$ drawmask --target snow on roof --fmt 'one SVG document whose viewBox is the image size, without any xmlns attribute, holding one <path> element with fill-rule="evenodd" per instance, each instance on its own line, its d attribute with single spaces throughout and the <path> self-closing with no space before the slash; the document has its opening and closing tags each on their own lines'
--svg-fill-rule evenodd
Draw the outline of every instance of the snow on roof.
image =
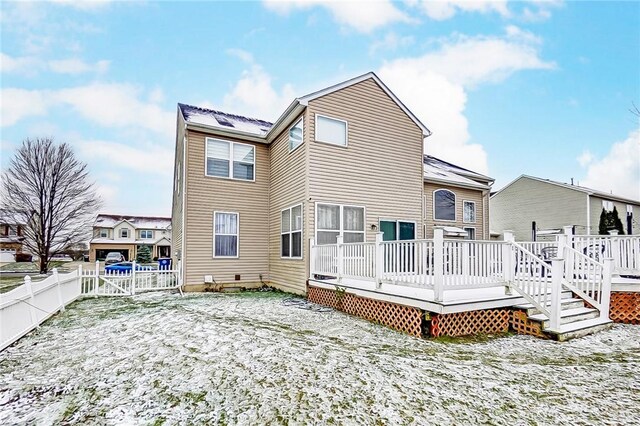
<svg viewBox="0 0 640 426">
<path fill-rule="evenodd" d="M 99 214 L 94 223 L 94 227 L 111 228 L 115 226 L 119 223 L 126 220 L 128 222 L 137 229 L 167 229 L 171 224 L 171 218 L 161 217 L 135 216 L 114 215 L 108 214 Z"/>
<path fill-rule="evenodd" d="M 456 174 L 468 177 L 475 180 L 480 180 L 489 182 L 493 182 L 495 180 L 493 178 L 462 167 L 433 156 L 424 154 L 424 164 L 428 164 L 441 169 L 449 171 Z"/>
<path fill-rule="evenodd" d="M 272 127 L 272 123 L 263 120 L 236 115 L 215 110 L 178 103 L 178 105 L 185 120 L 190 123 L 206 125 L 207 126 L 216 127 L 227 130 L 233 130 L 253 134 L 259 136 L 265 136 Z"/>
<path fill-rule="evenodd" d="M 446 162 L 432 156 L 424 155 L 424 178 L 430 181 L 430 179 L 483 189 L 488 189 L 488 185 L 476 181 L 461 174 L 460 171 L 463 171 L 468 176 L 475 173 Z M 477 174 L 483 180 L 493 180 L 483 175 Z"/>
</svg>

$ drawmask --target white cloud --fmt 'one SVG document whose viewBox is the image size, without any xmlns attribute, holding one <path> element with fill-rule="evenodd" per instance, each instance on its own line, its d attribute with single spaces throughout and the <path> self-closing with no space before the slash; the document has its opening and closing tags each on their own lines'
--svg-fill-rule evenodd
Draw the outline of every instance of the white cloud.
<svg viewBox="0 0 640 426">
<path fill-rule="evenodd" d="M 89 72 L 105 73 L 107 70 L 111 61 L 101 60 L 93 64 L 88 63 L 78 58 L 70 58 L 72 59 L 54 60 L 48 62 L 49 68 L 52 72 L 63 74 L 79 74 Z"/>
<path fill-rule="evenodd" d="M 640 130 L 633 130 L 624 141 L 614 143 L 611 147 L 610 151 L 601 159 L 592 158 L 587 164 L 586 177 L 580 182 L 584 186 L 607 192 L 613 192 L 614 194 L 640 200 Z"/>
<path fill-rule="evenodd" d="M 486 153 L 480 144 L 470 142 L 471 137 L 468 130 L 468 122 L 464 113 L 467 99 L 467 89 L 485 83 L 493 83 L 503 80 L 513 73 L 524 69 L 551 69 L 554 65 L 540 59 L 538 49 L 539 42 L 530 36 L 523 37 L 521 33 L 511 28 L 504 38 L 492 37 L 458 37 L 454 40 L 445 41 L 439 50 L 418 57 L 398 59 L 384 64 L 379 72 L 381 77 L 416 116 L 420 118 L 434 134 L 426 140 L 426 152 L 482 173 L 487 173 L 488 169 Z"/>
<path fill-rule="evenodd" d="M 2 89 L 2 99 L 11 99 L 11 105 L 2 102 L 0 112 L 2 119 L 2 126 L 9 126 L 26 117 L 37 115 L 45 115 L 50 108 L 59 105 L 66 105 L 74 109 L 77 114 L 91 121 L 106 127 L 138 127 L 165 135 L 171 135 L 175 130 L 175 118 L 172 112 L 166 111 L 158 103 L 153 102 L 153 91 L 151 96 L 152 101 L 146 102 L 142 100 L 144 94 L 141 88 L 127 84 L 115 84 L 96 83 L 88 85 L 65 89 L 44 91 L 16 89 L 12 88 Z"/>
<path fill-rule="evenodd" d="M 0 53 L 0 72 L 5 73 L 32 73 L 33 68 L 39 66 L 39 61 L 34 57 L 29 56 L 17 57 L 13 57 L 4 53 Z"/>
<path fill-rule="evenodd" d="M 249 52 L 245 51 L 246 50 L 231 48 L 233 49 L 228 49 L 227 48 L 226 53 L 239 59 L 246 63 L 253 63 L 254 61 L 253 55 Z"/>
<path fill-rule="evenodd" d="M 373 42 L 369 50 L 370 54 L 375 54 L 376 52 L 381 50 L 394 51 L 402 47 L 406 47 L 413 44 L 415 40 L 413 36 L 400 36 L 393 32 L 388 32 L 383 39 Z"/>
<path fill-rule="evenodd" d="M 593 155 L 589 150 L 585 150 L 581 155 L 576 158 L 578 162 L 582 167 L 586 167 L 589 164 L 594 160 L 594 156 Z"/>
<path fill-rule="evenodd" d="M 272 121 L 276 119 L 295 98 L 295 93 L 292 86 L 288 84 L 283 85 L 279 90 L 273 87 L 271 76 L 258 64 L 254 63 L 252 57 L 246 57 L 241 60 L 248 58 L 250 68 L 243 71 L 241 76 L 229 93 L 226 94 L 223 99 L 223 110 L 238 114 Z"/>
<path fill-rule="evenodd" d="M 111 3 L 111 0 L 49 0 L 53 3 L 64 6 L 69 6 L 76 9 L 87 11 L 97 10 L 102 8 Z"/>
<path fill-rule="evenodd" d="M 269 9 L 281 14 L 287 14 L 296 9 L 309 9 L 315 7 L 322 7 L 330 11 L 335 21 L 343 25 L 354 29 L 359 32 L 368 33 L 378 28 L 383 27 L 396 22 L 401 22 L 410 23 L 416 21 L 397 8 L 391 1 L 387 0 L 367 1 L 315 0 L 264 0 L 263 3 Z"/>
<path fill-rule="evenodd" d="M 89 140 L 75 144 L 79 150 L 83 158 L 104 160 L 108 159 L 110 167 L 126 169 L 149 174 L 169 176 L 173 174 L 173 167 L 174 153 L 172 149 L 168 149 L 157 145 L 145 147 L 135 147 L 116 142 L 95 140 Z"/>
<path fill-rule="evenodd" d="M 417 3 L 418 7 L 430 18 L 434 20 L 445 20 L 454 17 L 457 12 L 470 12 L 487 13 L 494 12 L 506 17 L 510 15 L 507 5 L 507 0 L 424 0 Z"/>
</svg>

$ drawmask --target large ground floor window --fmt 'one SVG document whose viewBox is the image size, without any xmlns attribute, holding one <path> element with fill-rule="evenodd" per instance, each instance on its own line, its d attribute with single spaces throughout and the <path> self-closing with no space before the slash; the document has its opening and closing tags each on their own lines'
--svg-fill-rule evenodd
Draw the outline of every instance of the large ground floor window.
<svg viewBox="0 0 640 426">
<path fill-rule="evenodd" d="M 324 203 L 316 203 L 316 244 L 336 244 L 338 235 L 343 237 L 345 243 L 365 241 L 365 208 L 360 206 L 355 206 Z"/>
</svg>

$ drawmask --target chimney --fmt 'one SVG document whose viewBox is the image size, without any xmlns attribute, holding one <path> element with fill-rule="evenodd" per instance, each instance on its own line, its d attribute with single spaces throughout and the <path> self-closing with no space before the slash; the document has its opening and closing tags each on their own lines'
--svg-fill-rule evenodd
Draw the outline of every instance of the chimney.
<svg viewBox="0 0 640 426">
<path fill-rule="evenodd" d="M 571 184 L 573 187 L 574 183 L 574 178 L 571 178 Z"/>
</svg>

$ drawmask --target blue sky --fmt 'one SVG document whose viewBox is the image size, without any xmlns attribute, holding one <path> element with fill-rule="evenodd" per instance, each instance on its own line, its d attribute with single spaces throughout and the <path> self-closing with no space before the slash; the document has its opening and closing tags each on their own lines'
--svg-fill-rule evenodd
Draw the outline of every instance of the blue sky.
<svg viewBox="0 0 640 426">
<path fill-rule="evenodd" d="M 1 164 L 3 169 L 24 137 L 50 136 L 71 143 L 80 157 L 88 163 L 105 202 L 104 213 L 170 215 L 177 101 L 274 120 L 294 98 L 368 71 L 375 71 L 435 134 L 426 140 L 426 152 L 496 177 L 496 190 L 523 173 L 566 182 L 572 178 L 586 186 L 640 199 L 640 135 L 638 122 L 628 110 L 634 101 L 640 107 L 640 4 L 636 2 L 482 1 L 333 2 L 321 0 L 278 2 L 79 2 L 62 0 L 51 3 L 1 2 L 1 87 Z"/>
</svg>

